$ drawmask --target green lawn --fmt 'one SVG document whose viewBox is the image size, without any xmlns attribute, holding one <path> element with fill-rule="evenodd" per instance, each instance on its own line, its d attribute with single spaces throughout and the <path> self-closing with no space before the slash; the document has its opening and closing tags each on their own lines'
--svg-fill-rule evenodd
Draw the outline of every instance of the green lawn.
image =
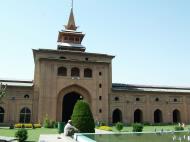
<svg viewBox="0 0 190 142">
<path fill-rule="evenodd" d="M 169 125 L 165 126 L 145 126 L 143 127 L 143 131 L 155 131 L 156 128 L 156 131 L 161 131 L 163 128 L 164 131 L 168 131 L 169 130 L 174 131 L 174 127 L 177 125 Z M 132 132 L 132 126 L 127 126 L 129 127 L 124 127 L 122 131 L 123 132 Z M 112 129 L 114 132 L 118 132 L 114 126 L 113 125 Z M 189 127 L 190 129 L 190 125 L 186 125 L 185 128 L 185 130 L 188 130 Z"/>
<path fill-rule="evenodd" d="M 28 131 L 28 137 L 27 141 L 30 141 L 37 142 L 39 138 L 40 134 L 57 134 L 58 132 L 58 130 L 56 129 L 40 128 L 35 128 L 37 129 L 27 129 Z M 7 127 L 0 127 L 0 136 L 9 136 L 14 137 L 15 133 L 18 129 L 10 129 Z"/>
<path fill-rule="evenodd" d="M 58 134 L 58 130 L 56 129 L 41 128 L 37 128 L 35 129 L 27 129 L 28 131 L 28 137 L 27 141 L 30 141 L 37 142 L 39 138 L 40 134 Z M 144 126 L 143 131 L 155 131 L 155 128 L 158 132 L 159 131 L 162 129 L 165 131 L 172 130 L 174 130 L 174 127 L 177 125 L 169 125 L 167 126 Z M 0 136 L 9 136 L 14 137 L 15 133 L 18 129 L 10 129 L 7 127 L 0 127 Z M 132 130 L 132 126 L 126 126 L 128 127 L 123 127 L 125 128 L 121 131 L 124 132 L 131 132 Z M 118 132 L 114 126 L 112 128 L 114 132 Z M 187 125 L 185 128 L 186 131 L 189 127 L 190 129 L 190 125 Z"/>
</svg>

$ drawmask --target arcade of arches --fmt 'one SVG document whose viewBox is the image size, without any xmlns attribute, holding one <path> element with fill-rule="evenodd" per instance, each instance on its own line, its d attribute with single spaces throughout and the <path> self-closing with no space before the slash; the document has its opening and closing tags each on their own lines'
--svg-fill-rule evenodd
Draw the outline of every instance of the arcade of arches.
<svg viewBox="0 0 190 142">
<path fill-rule="evenodd" d="M 121 110 L 117 108 L 118 109 L 113 110 L 112 117 L 112 123 L 122 122 L 122 112 Z M 134 112 L 134 121 L 132 122 L 137 123 L 143 123 L 143 111 L 139 109 L 136 109 Z M 156 109 L 154 112 L 153 116 L 154 120 L 154 123 L 163 123 L 163 118 L 162 111 L 160 109 Z M 175 123 L 181 122 L 181 118 L 180 111 L 178 109 L 174 109 L 176 110 L 173 110 L 172 115 L 172 122 Z"/>
</svg>

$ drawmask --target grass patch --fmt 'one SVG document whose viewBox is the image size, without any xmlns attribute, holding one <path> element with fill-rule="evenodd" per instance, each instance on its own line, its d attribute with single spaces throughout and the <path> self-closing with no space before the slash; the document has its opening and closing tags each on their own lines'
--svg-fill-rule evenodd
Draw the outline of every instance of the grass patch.
<svg viewBox="0 0 190 142">
<path fill-rule="evenodd" d="M 143 132 L 152 131 L 154 132 L 156 128 L 156 131 L 161 131 L 163 129 L 165 131 L 174 131 L 175 129 L 173 128 L 177 125 L 169 125 L 165 126 L 144 126 L 143 128 Z M 123 128 L 121 132 L 132 132 L 133 127 L 131 126 L 127 126 L 123 127 Z M 115 127 L 114 125 L 112 128 L 113 133 L 114 132 L 118 132 L 118 131 Z M 190 129 L 190 125 L 186 125 L 184 129 L 184 130 L 188 130 L 189 127 Z"/>
<path fill-rule="evenodd" d="M 26 128 L 28 132 L 28 137 L 27 141 L 30 141 L 37 142 L 39 138 L 40 134 L 58 134 L 58 130 L 56 129 L 54 129 L 50 128 L 52 129 L 44 128 L 35 128 L 37 129 Z M 7 127 L 0 127 L 0 136 L 6 136 L 15 137 L 15 133 L 19 128 L 14 129 L 10 129 Z"/>
</svg>

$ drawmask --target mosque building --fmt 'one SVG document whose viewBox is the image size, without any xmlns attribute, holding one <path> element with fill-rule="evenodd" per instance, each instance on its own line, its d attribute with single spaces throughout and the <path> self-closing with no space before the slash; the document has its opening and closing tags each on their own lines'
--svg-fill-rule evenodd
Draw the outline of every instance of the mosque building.
<svg viewBox="0 0 190 142">
<path fill-rule="evenodd" d="M 43 120 L 47 115 L 50 120 L 66 122 L 71 116 L 76 101 L 82 99 L 88 102 L 92 111 L 95 120 L 100 121 L 105 121 L 109 123 L 114 123 L 120 121 L 124 123 L 142 122 L 157 123 L 175 123 L 179 122 L 188 123 L 190 122 L 190 88 L 158 86 L 134 85 L 128 84 L 112 83 L 112 60 L 115 56 L 98 53 L 90 53 L 85 51 L 86 47 L 81 44 L 85 34 L 77 30 L 74 18 L 73 9 L 71 8 L 69 19 L 67 24 L 64 30 L 58 31 L 57 49 L 33 49 L 33 54 L 35 67 L 34 72 L 34 80 L 29 81 L 25 80 L 11 80 L 1 79 L 0 83 L 7 84 L 7 95 L 2 100 L 0 104 L 0 124 L 3 123 L 7 124 L 12 123 L 32 123 L 43 122 Z"/>
</svg>

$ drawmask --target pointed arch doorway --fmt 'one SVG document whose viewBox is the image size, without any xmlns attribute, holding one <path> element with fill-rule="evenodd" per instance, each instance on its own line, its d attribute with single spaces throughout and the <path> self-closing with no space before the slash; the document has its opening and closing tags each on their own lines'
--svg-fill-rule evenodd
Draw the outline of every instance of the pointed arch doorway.
<svg viewBox="0 0 190 142">
<path fill-rule="evenodd" d="M 77 100 L 81 100 L 82 99 L 86 101 L 90 106 L 91 108 L 91 97 L 89 92 L 84 88 L 78 85 L 72 85 L 67 87 L 66 87 L 61 90 L 58 94 L 57 99 L 57 104 L 56 121 L 63 122 L 67 122 L 71 117 L 74 107 L 75 103 L 76 105 Z"/>
<path fill-rule="evenodd" d="M 180 116 L 180 111 L 177 109 L 176 108 L 173 112 L 173 123 L 179 123 L 181 119 Z"/>
<path fill-rule="evenodd" d="M 143 113 L 140 109 L 136 109 L 134 113 L 134 123 L 142 123 L 143 121 Z"/>
<path fill-rule="evenodd" d="M 78 100 L 82 100 L 83 98 L 79 93 L 73 92 L 71 92 L 67 94 L 63 97 L 62 110 L 62 122 L 67 122 L 70 118 L 71 120 L 71 116 L 75 105 Z"/>
<path fill-rule="evenodd" d="M 112 123 L 122 122 L 122 113 L 120 109 L 116 109 L 113 111 L 112 118 Z"/>
<path fill-rule="evenodd" d="M 154 111 L 154 123 L 162 123 L 162 111 L 158 109 Z"/>
</svg>

